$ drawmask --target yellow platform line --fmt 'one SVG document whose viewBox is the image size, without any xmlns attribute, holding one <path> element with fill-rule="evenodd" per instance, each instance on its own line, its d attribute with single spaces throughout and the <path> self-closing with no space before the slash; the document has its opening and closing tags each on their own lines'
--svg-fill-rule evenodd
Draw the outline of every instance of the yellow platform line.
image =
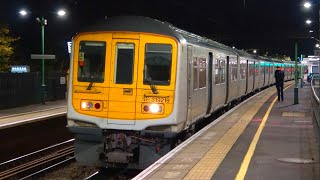
<svg viewBox="0 0 320 180">
<path fill-rule="evenodd" d="M 229 151 L 240 136 L 243 132 L 254 116 L 265 102 L 275 93 L 275 90 L 271 90 L 273 91 L 269 92 L 259 100 L 256 100 L 257 102 L 253 104 L 251 108 L 226 132 L 224 136 L 219 139 L 218 141 L 205 155 L 192 169 L 184 178 L 185 180 L 192 179 L 200 180 L 205 179 L 210 179 L 217 169 Z"/>
<path fill-rule="evenodd" d="M 262 131 L 265 126 L 266 122 L 273 107 L 278 97 L 276 96 L 270 105 L 266 113 L 263 118 L 262 122 L 261 122 L 257 131 L 250 145 L 246 155 L 244 158 L 243 163 L 242 161 L 241 166 L 235 178 L 235 180 L 242 180 L 244 179 L 253 155 L 256 148 L 256 146 L 261 135 Z M 291 86 L 292 84 L 290 85 L 283 90 L 285 90 Z"/>
</svg>

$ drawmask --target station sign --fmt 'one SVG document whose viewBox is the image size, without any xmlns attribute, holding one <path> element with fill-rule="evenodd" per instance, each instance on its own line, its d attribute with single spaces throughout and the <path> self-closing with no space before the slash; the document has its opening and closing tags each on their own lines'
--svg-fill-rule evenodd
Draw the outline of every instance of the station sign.
<svg viewBox="0 0 320 180">
<path fill-rule="evenodd" d="M 45 55 L 39 54 L 31 54 L 30 58 L 33 59 L 55 59 L 55 55 L 51 55 L 43 54 Z"/>
<path fill-rule="evenodd" d="M 30 67 L 26 65 L 13 65 L 15 66 L 11 66 L 11 73 L 26 73 L 30 72 Z"/>
<path fill-rule="evenodd" d="M 68 53 L 71 54 L 72 46 L 72 42 L 68 41 L 70 42 L 67 42 L 67 45 Z"/>
</svg>

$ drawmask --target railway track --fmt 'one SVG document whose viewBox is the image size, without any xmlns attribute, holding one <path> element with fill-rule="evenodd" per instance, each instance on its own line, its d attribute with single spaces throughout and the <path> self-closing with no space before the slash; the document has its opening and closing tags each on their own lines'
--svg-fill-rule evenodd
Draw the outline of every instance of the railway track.
<svg viewBox="0 0 320 180">
<path fill-rule="evenodd" d="M 68 162 L 75 161 L 73 156 L 74 152 L 74 139 L 70 139 L 70 140 L 48 147 L 10 160 L 2 163 L 0 163 L 0 179 L 14 178 L 23 179 L 30 178 L 45 172 L 55 167 L 61 166 Z"/>
</svg>

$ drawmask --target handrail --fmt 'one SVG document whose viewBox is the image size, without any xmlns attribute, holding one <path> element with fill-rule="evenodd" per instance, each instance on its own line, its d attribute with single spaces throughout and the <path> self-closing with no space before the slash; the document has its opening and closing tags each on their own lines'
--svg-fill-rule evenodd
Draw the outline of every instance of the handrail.
<svg viewBox="0 0 320 180">
<path fill-rule="evenodd" d="M 315 98 L 318 104 L 320 104 L 320 102 L 319 98 L 316 93 L 313 85 L 314 78 L 312 76 L 311 82 L 311 86 L 314 98 Z M 320 80 L 319 79 L 319 81 L 320 81 Z"/>
</svg>

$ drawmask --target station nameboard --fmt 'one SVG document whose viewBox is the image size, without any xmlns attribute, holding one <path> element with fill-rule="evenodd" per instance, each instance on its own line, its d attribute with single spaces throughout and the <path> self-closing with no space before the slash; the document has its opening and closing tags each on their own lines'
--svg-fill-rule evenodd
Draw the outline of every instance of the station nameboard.
<svg viewBox="0 0 320 180">
<path fill-rule="evenodd" d="M 51 55 L 43 54 L 45 55 L 39 54 L 31 54 L 31 59 L 55 59 L 55 55 Z"/>
<path fill-rule="evenodd" d="M 26 73 L 30 72 L 30 67 L 26 65 L 13 65 L 15 66 L 11 66 L 11 73 Z"/>
</svg>

